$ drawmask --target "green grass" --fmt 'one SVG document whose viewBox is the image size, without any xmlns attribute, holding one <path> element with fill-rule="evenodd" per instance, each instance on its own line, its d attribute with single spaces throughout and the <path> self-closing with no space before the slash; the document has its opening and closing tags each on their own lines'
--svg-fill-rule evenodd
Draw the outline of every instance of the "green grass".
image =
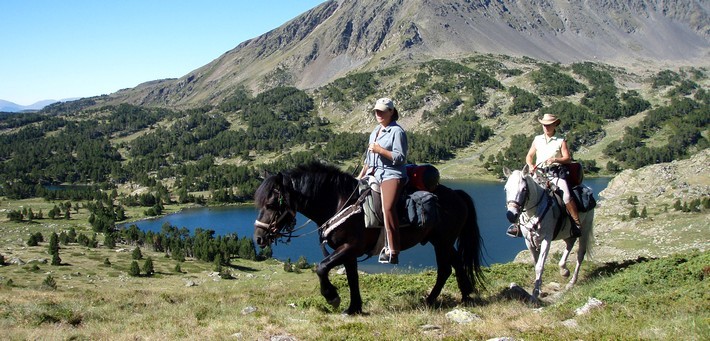
<svg viewBox="0 0 710 341">
<path fill-rule="evenodd" d="M 130 277 L 126 275 L 130 258 L 129 254 L 105 249 L 88 249 L 72 245 L 61 249 L 62 259 L 72 265 L 54 266 L 39 263 L 40 271 L 27 271 L 26 266 L 8 265 L 0 269 L 0 324 L 7 339 L 193 339 L 227 339 L 239 336 L 243 339 L 266 339 L 278 335 L 289 335 L 298 339 L 484 339 L 506 336 L 528 340 L 567 339 L 572 335 L 577 339 L 708 339 L 710 312 L 710 253 L 690 252 L 659 259 L 602 264 L 586 263 L 578 286 L 568 291 L 563 290 L 565 279 L 560 277 L 552 263 L 546 273 L 542 309 L 506 296 L 508 284 L 515 281 L 530 291 L 533 272 L 532 265 L 519 263 L 498 264 L 486 269 L 487 287 L 481 294 L 476 304 L 461 306 L 454 278 L 450 278 L 436 306 L 428 307 L 423 304 L 423 298 L 434 283 L 435 273 L 431 271 L 414 274 L 362 274 L 361 282 L 365 314 L 346 318 L 328 305 L 320 295 L 317 277 L 310 269 L 299 273 L 285 272 L 277 261 L 257 262 L 233 260 L 233 280 L 216 280 L 210 275 L 212 264 L 190 261 L 183 263 L 183 273 L 174 273 L 174 262 L 144 248 L 144 255 L 153 257 L 157 275 L 153 277 Z M 468 324 L 459 324 L 447 319 L 445 314 L 455 308 L 464 309 L 477 315 L 482 319 Z M 590 296 L 604 301 L 603 307 L 583 316 L 576 316 L 574 311 L 585 303 Z M 332 272 L 331 277 L 343 299 L 343 306 L 348 304 L 347 283 L 344 276 Z M 12 255 L 23 258 L 45 253 L 46 246 L 12 250 Z M 41 286 L 48 273 L 58 283 L 55 291 Z M 570 329 L 562 321 L 576 319 L 577 327 Z M 110 267 L 102 266 L 106 256 L 114 263 Z M 193 281 L 197 286 L 186 287 L 187 281 Z M 246 308 L 257 308 L 248 313 Z"/>
<path fill-rule="evenodd" d="M 551 253 L 543 280 L 542 304 L 538 307 L 514 298 L 508 288 L 512 281 L 531 291 L 534 270 L 530 263 L 496 264 L 485 269 L 487 284 L 474 304 L 462 305 L 454 277 L 449 279 L 435 306 L 425 306 L 423 300 L 433 285 L 436 275 L 433 271 L 410 274 L 361 274 L 360 282 L 365 314 L 347 317 L 339 313 L 350 303 L 346 278 L 332 270 L 331 279 L 344 301 L 337 310 L 329 306 L 320 294 L 318 278 L 313 271 L 285 272 L 281 263 L 275 260 L 256 262 L 234 259 L 229 270 L 235 279 L 227 280 L 212 276 L 214 264 L 189 260 L 181 264 L 182 273 L 174 272 L 176 262 L 146 247 L 141 247 L 144 257 L 152 257 L 156 273 L 153 277 L 128 277 L 132 245 L 119 245 L 125 252 L 101 248 L 89 248 L 71 244 L 60 248 L 61 266 L 51 266 L 46 241 L 35 247 L 27 247 L 25 243 L 30 234 L 39 231 L 45 236 L 73 227 L 88 235 L 91 231 L 83 208 L 69 220 L 42 220 L 32 223 L 12 223 L 0 217 L 0 252 L 8 263 L 16 257 L 28 263 L 21 265 L 7 264 L 0 267 L 0 325 L 4 340 L 39 339 L 234 339 L 255 340 L 284 335 L 303 340 L 485 339 L 501 337 L 530 340 L 570 339 L 592 340 L 641 339 L 710 339 L 710 252 L 691 251 L 692 240 L 703 241 L 706 214 L 653 213 L 652 220 L 638 220 L 609 225 L 608 217 L 597 221 L 599 237 L 625 251 L 650 249 L 650 254 L 655 254 L 659 247 L 676 250 L 675 254 L 657 259 L 602 263 L 585 261 L 577 287 L 565 290 L 566 279 L 560 276 L 556 268 L 559 252 Z M 447 318 L 446 313 L 454 309 L 463 309 L 481 317 L 470 324 L 459 324 Z M 26 205 L 48 207 L 54 205 L 41 200 L 11 201 L 2 200 L 0 210 Z M 603 301 L 604 306 L 578 317 L 574 311 L 585 304 L 591 296 Z M 43 285 L 49 275 L 56 281 L 56 290 Z M 658 227 L 659 221 L 668 226 L 665 231 Z M 103 265 L 107 257 L 112 265 Z"/>
</svg>

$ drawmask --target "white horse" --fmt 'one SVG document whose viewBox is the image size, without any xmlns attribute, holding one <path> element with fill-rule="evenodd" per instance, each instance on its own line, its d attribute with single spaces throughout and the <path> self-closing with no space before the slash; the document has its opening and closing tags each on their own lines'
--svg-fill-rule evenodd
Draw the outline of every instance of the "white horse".
<svg viewBox="0 0 710 341">
<path fill-rule="evenodd" d="M 568 257 L 577 239 L 571 235 L 571 223 L 568 216 L 563 217 L 558 227 L 558 221 L 563 213 L 564 207 L 561 208 L 549 194 L 549 190 L 528 173 L 527 166 L 522 171 L 518 170 L 512 172 L 504 168 L 504 174 L 508 178 L 505 186 L 507 215 L 508 220 L 512 223 L 517 224 L 522 233 L 528 248 L 532 255 L 535 266 L 535 277 L 534 288 L 532 297 L 535 302 L 540 294 L 544 265 L 550 249 L 550 245 L 553 240 L 563 239 L 567 245 L 559 263 L 560 273 L 563 277 L 567 277 L 571 274 L 566 265 Z M 593 244 L 593 229 L 594 209 L 587 212 L 579 212 L 582 233 L 577 253 L 577 263 L 573 275 L 565 288 L 569 289 L 576 283 L 581 265 L 587 252 L 591 252 L 591 248 Z M 535 175 L 536 178 L 544 178 L 543 183 L 548 180 L 542 175 Z"/>
</svg>

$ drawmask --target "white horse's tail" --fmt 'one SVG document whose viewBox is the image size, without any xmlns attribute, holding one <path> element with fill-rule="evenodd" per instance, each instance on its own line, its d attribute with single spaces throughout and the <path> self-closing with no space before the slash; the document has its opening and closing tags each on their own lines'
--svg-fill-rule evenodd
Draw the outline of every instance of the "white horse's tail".
<svg viewBox="0 0 710 341">
<path fill-rule="evenodd" d="M 594 233 L 593 229 L 594 225 L 594 208 L 586 213 L 583 224 L 582 231 L 585 242 L 585 256 L 590 261 L 594 258 L 593 249 L 595 242 Z M 582 238 L 579 240 L 581 245 Z"/>
</svg>

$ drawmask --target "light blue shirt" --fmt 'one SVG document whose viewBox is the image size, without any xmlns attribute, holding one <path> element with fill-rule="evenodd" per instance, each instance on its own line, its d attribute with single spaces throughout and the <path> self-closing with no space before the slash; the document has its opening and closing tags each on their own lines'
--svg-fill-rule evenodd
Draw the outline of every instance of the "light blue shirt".
<svg viewBox="0 0 710 341">
<path fill-rule="evenodd" d="M 408 148 L 407 136 L 403 128 L 393 121 L 388 126 L 383 128 L 379 125 L 374 129 L 370 135 L 368 145 L 375 142 L 385 149 L 391 152 L 393 160 L 388 159 L 379 154 L 373 153 L 368 151 L 365 162 L 368 166 L 368 173 L 374 175 L 379 182 L 389 179 L 396 178 L 406 179 L 407 175 L 405 167 L 406 159 Z"/>
</svg>

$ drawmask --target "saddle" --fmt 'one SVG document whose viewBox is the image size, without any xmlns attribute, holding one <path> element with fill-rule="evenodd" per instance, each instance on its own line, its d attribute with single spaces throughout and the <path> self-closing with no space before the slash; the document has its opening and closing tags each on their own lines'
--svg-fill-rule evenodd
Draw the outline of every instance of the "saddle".
<svg viewBox="0 0 710 341">
<path fill-rule="evenodd" d="M 397 202 L 397 209 L 400 228 L 409 227 L 413 227 L 428 228 L 434 226 L 439 220 L 439 215 L 438 196 L 427 190 L 420 190 L 415 186 L 408 184 Z M 384 228 L 384 219 L 382 209 L 381 193 L 379 183 L 371 177 L 361 179 L 359 187 L 359 192 L 362 199 L 362 210 L 364 214 L 366 228 Z"/>
<path fill-rule="evenodd" d="M 573 187 L 569 180 L 567 183 L 570 189 L 570 194 L 575 202 L 579 212 L 586 212 L 592 209 L 597 205 L 593 195 L 593 190 L 589 187 L 581 183 Z M 563 192 L 555 184 L 548 182 L 546 192 L 553 198 L 554 204 L 558 207 L 561 214 L 557 221 L 553 237 L 554 240 L 557 236 L 564 226 L 565 218 L 569 219 L 570 224 L 575 224 L 571 216 L 567 210 L 563 198 Z"/>
</svg>

